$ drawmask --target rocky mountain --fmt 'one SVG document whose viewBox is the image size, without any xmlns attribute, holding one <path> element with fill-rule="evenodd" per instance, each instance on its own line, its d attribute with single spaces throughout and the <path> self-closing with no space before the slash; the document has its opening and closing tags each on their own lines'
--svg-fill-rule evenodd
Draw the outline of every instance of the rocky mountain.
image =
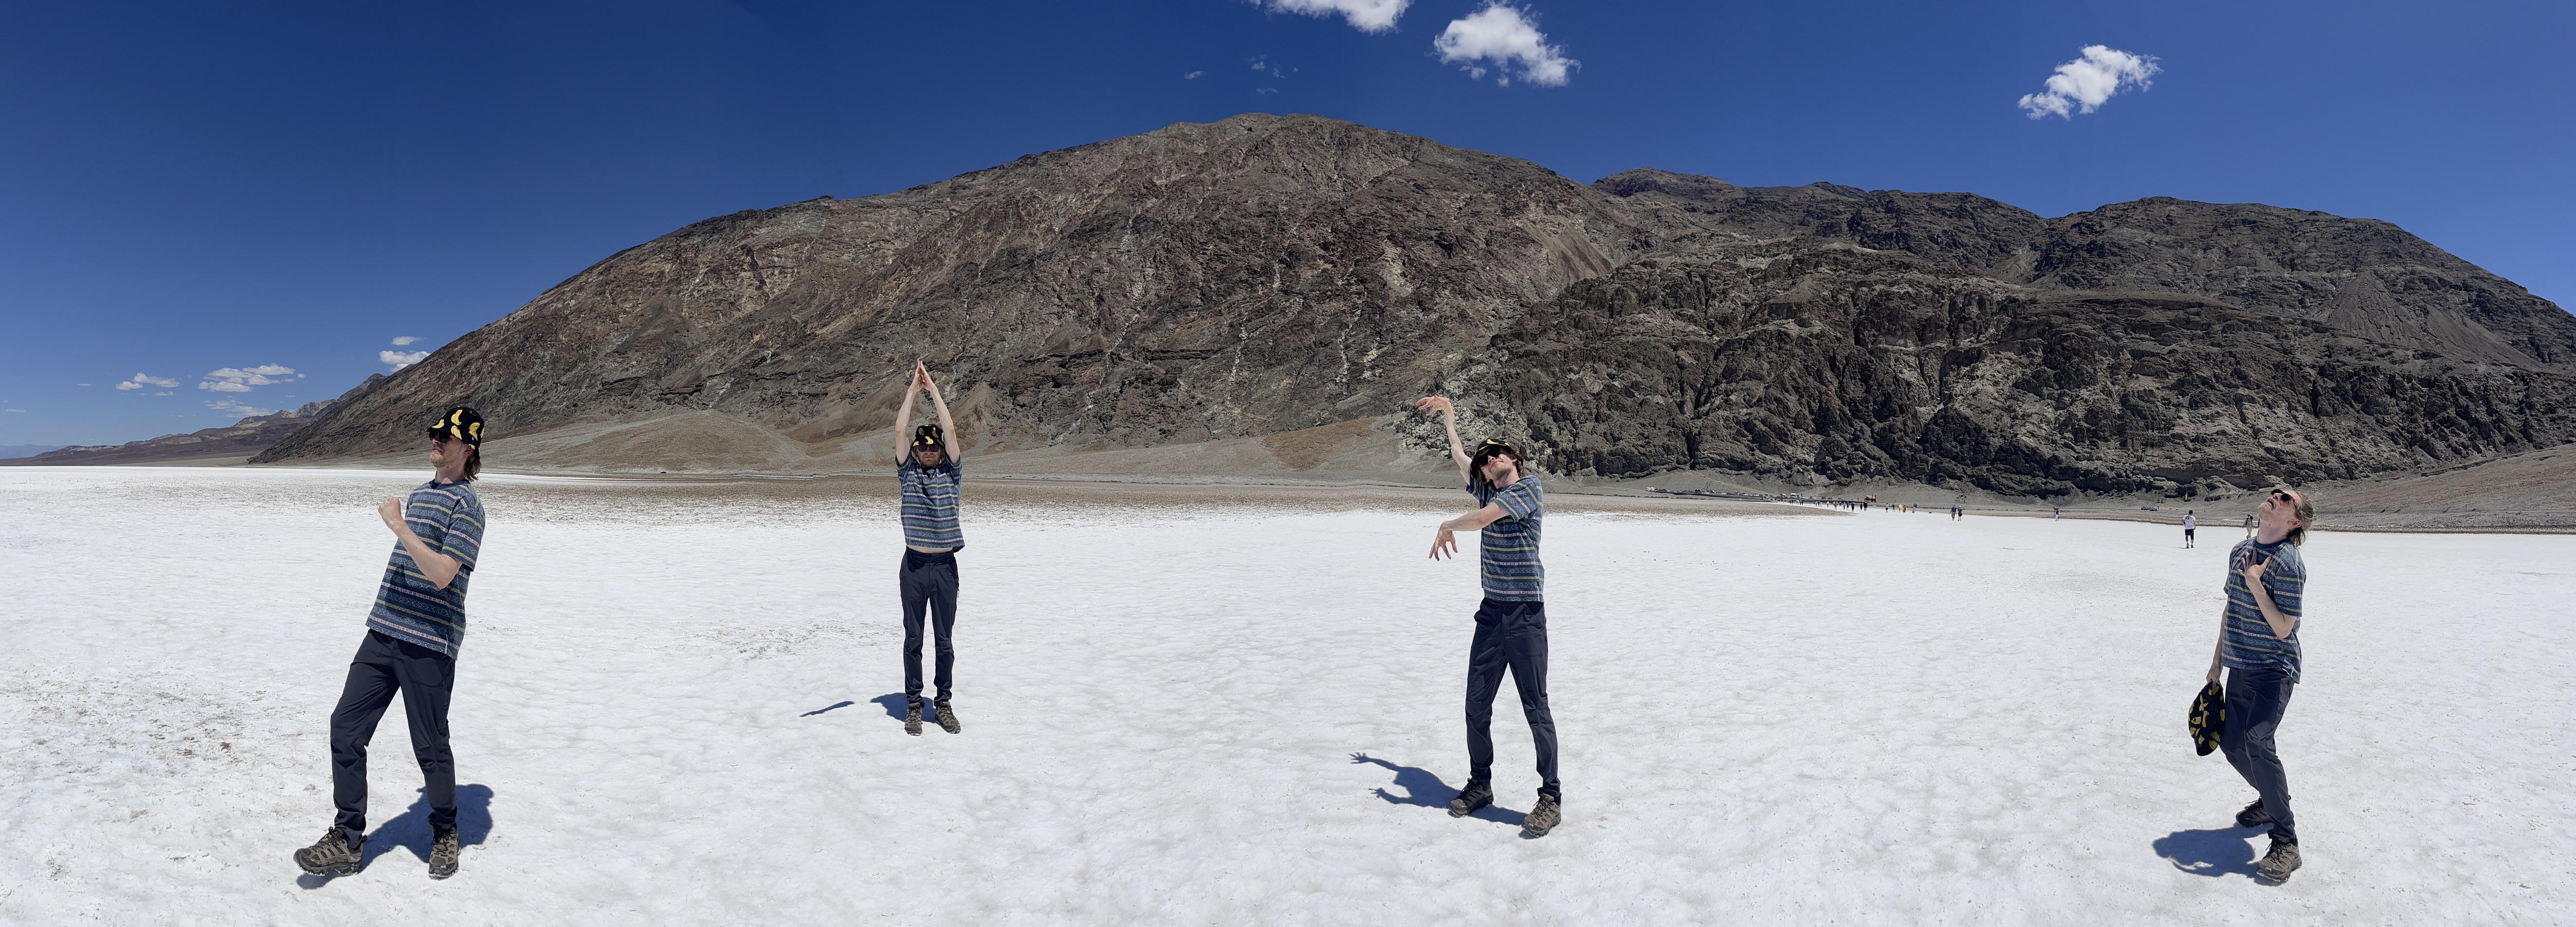
<svg viewBox="0 0 2576 927">
<path fill-rule="evenodd" d="M 257 458 L 263 462 L 369 455 L 403 443 L 420 411 L 463 401 L 483 410 L 500 436 L 712 412 L 813 449 L 886 428 L 914 356 L 952 385 L 968 439 L 987 451 L 1145 448 L 1260 436 L 1377 418 L 1421 446 L 1433 435 L 1403 404 L 1431 389 L 1462 396 L 1474 431 L 1516 434 L 1553 471 L 1624 477 L 1692 467 L 1808 479 L 1921 479 L 2037 496 L 2366 475 L 2557 445 L 2576 436 L 2576 317 L 2385 223 L 2268 207 L 2149 199 L 2051 219 L 1971 194 L 1734 186 L 1715 179 L 1639 169 L 1580 185 L 1530 163 L 1316 117 L 1254 114 L 1066 149 L 880 197 L 817 200 L 709 219 L 610 257 L 304 427 Z"/>
<path fill-rule="evenodd" d="M 194 460 L 244 459 L 266 450 L 343 403 L 360 396 L 388 378 L 378 373 L 334 400 L 308 402 L 299 408 L 240 419 L 232 425 L 112 445 L 64 447 L 29 457 L 0 461 L 0 464 L 40 466 L 159 463 Z"/>
</svg>

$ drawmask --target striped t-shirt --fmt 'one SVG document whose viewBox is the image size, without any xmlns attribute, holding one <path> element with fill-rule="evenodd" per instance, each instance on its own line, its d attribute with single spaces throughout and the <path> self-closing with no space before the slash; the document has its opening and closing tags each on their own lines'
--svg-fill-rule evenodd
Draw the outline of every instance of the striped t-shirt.
<svg viewBox="0 0 2576 927">
<path fill-rule="evenodd" d="M 907 546 L 937 550 L 963 548 L 962 533 L 958 520 L 962 466 L 955 458 L 947 458 L 940 466 L 924 468 L 908 455 L 898 466 L 901 508 L 900 515 Z"/>
<path fill-rule="evenodd" d="M 2231 551 L 2225 588 L 2228 601 L 2221 640 L 2222 664 L 2237 669 L 2282 668 L 2291 683 L 2299 680 L 2302 653 L 2295 623 L 2288 639 L 2275 638 L 2241 573 L 2255 555 L 2269 559 L 2262 577 L 2265 589 L 2278 612 L 2295 622 L 2300 621 L 2305 571 L 2298 547 L 2286 542 L 2264 545 L 2250 539 L 2241 542 Z"/>
<path fill-rule="evenodd" d="M 1508 487 L 1497 488 L 1480 479 L 1471 480 L 1466 490 L 1481 504 L 1499 504 L 1507 515 L 1481 529 L 1480 571 L 1485 598 L 1506 601 L 1542 601 L 1543 572 L 1539 551 L 1544 496 L 1537 477 L 1523 476 Z"/>
<path fill-rule="evenodd" d="M 404 521 L 429 550 L 457 560 L 460 567 L 448 586 L 442 590 L 423 575 L 404 544 L 397 538 L 367 626 L 395 638 L 456 657 L 465 632 L 464 602 L 484 529 L 484 511 L 470 482 L 438 483 L 433 480 L 411 491 L 404 507 Z"/>
</svg>

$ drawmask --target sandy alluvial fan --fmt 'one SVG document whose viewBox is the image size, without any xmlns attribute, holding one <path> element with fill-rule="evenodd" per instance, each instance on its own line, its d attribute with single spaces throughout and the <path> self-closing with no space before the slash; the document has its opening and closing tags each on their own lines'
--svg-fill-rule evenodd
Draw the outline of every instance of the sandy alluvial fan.
<svg viewBox="0 0 2576 927">
<path fill-rule="evenodd" d="M 1339 425 L 1346 432 L 1428 443 L 1429 427 L 1399 414 L 1403 400 L 1438 389 L 1476 410 L 1505 410 L 1548 470 L 1610 477 L 1692 467 L 1799 478 L 1918 480 L 2021 494 L 2193 492 L 2229 483 L 2363 478 L 2576 441 L 2576 317 L 2387 223 L 2270 207 L 2146 199 L 2050 220 L 1977 196 L 1809 186 L 1758 189 L 1641 168 L 1584 186 L 1530 163 L 1317 117 L 1252 114 L 1066 149 L 884 196 L 806 202 L 709 219 L 610 257 L 327 414 L 257 458 L 274 463 L 373 454 L 408 434 L 419 409 L 470 402 L 504 435 L 579 434 L 589 455 L 651 465 L 646 449 L 689 440 L 709 466 L 797 471 L 888 425 L 911 359 L 925 355 L 959 391 L 959 414 L 981 450 L 1162 448 Z"/>
</svg>

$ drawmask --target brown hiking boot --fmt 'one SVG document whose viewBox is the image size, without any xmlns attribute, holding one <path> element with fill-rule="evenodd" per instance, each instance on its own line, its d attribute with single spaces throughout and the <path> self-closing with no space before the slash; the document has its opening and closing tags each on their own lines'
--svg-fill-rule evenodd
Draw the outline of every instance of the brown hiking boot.
<svg viewBox="0 0 2576 927">
<path fill-rule="evenodd" d="M 1525 837 L 1534 838 L 1545 836 L 1561 822 L 1560 800 L 1556 796 L 1541 794 L 1532 810 L 1525 817 L 1523 833 Z"/>
<path fill-rule="evenodd" d="M 2258 877 L 2274 882 L 2284 881 L 2302 865 L 2298 843 L 2274 839 L 2266 856 L 2256 866 L 2255 872 Z"/>
<path fill-rule="evenodd" d="M 936 721 L 943 730 L 951 734 L 960 733 L 962 728 L 948 700 L 940 700 L 935 703 L 935 713 Z"/>
<path fill-rule="evenodd" d="M 428 863 L 428 875 L 434 879 L 444 879 L 454 875 L 458 868 L 461 852 L 457 829 L 453 826 L 433 827 L 434 834 L 432 848 Z"/>
<path fill-rule="evenodd" d="M 1484 780 L 1478 779 L 1469 781 L 1466 787 L 1449 805 L 1449 814 L 1454 817 L 1462 817 L 1492 804 L 1493 794 L 1489 784 Z"/>
<path fill-rule="evenodd" d="M 327 876 L 342 876 L 357 873 L 363 860 L 360 848 L 350 845 L 340 828 L 333 826 L 313 846 L 295 851 L 293 858 L 306 873 Z"/>
<path fill-rule="evenodd" d="M 905 729 L 908 734 L 919 737 L 922 733 L 922 712 L 920 704 L 916 702 L 908 705 L 905 721 Z"/>
<path fill-rule="evenodd" d="M 2235 825 L 2241 828 L 2249 828 L 2271 823 L 2272 820 L 2263 806 L 2262 800 L 2258 799 L 2239 812 L 2235 817 Z"/>
</svg>

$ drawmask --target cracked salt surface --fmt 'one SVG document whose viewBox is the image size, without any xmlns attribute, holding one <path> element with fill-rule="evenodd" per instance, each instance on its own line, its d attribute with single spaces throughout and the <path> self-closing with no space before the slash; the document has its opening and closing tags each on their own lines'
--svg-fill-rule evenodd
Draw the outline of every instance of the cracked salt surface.
<svg viewBox="0 0 2576 927">
<path fill-rule="evenodd" d="M 330 821 L 325 725 L 391 541 L 369 507 L 421 475 L 344 470 L 0 469 L 0 923 L 540 923 L 730 922 L 765 914 L 825 923 L 2416 922 L 2564 923 L 2576 917 L 2570 622 L 2576 537 L 2322 534 L 2311 542 L 2307 673 L 2279 734 L 2302 821 L 2307 867 L 2281 887 L 2250 879 L 2260 836 L 2227 825 L 2250 794 L 2218 756 L 2194 757 L 2181 725 L 2215 632 L 2223 542 L 2184 551 L 2166 526 L 1927 515 L 1696 517 L 1590 512 L 1561 494 L 1544 541 L 1567 822 L 1542 841 L 1516 836 L 1536 782 L 1511 688 L 1497 702 L 1499 808 L 1456 821 L 1442 807 L 1465 775 L 1459 710 L 1475 561 L 1426 561 L 1432 525 L 1465 496 L 969 484 L 957 674 L 964 734 L 902 734 L 890 483 L 723 487 L 493 477 L 482 486 L 491 520 L 452 710 L 467 847 L 458 877 L 428 881 L 425 815 L 398 707 L 375 736 L 369 867 L 328 884 L 302 878 L 287 857 Z"/>
</svg>

